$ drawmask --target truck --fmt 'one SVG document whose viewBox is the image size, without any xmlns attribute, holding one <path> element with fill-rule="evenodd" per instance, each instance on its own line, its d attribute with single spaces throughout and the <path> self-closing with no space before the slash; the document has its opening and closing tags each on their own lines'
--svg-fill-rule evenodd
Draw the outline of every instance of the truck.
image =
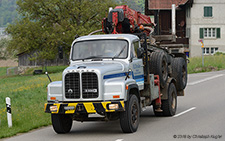
<svg viewBox="0 0 225 141">
<path fill-rule="evenodd" d="M 120 120 L 120 124 L 121 128 L 124 133 L 132 133 L 137 131 L 139 125 L 140 115 L 147 107 L 152 106 L 155 116 L 172 116 L 176 114 L 177 104 L 177 96 L 184 96 L 184 91 L 187 81 L 187 66 L 186 55 L 182 52 L 173 52 L 167 48 L 160 47 L 158 43 L 152 41 L 155 39 L 151 37 L 154 30 L 154 25 L 149 17 L 129 8 L 125 4 L 110 10 L 108 17 L 102 20 L 102 29 L 98 30 L 105 34 L 93 35 L 97 32 L 94 32 L 90 35 L 79 37 L 74 40 L 71 46 L 70 57 L 70 65 L 62 72 L 62 81 L 58 81 L 52 82 L 47 86 L 48 90 L 47 95 L 47 102 L 44 107 L 46 113 L 51 113 L 52 127 L 56 133 L 61 134 L 70 132 L 74 120 L 82 122 L 89 121 L 105 121 Z"/>
</svg>

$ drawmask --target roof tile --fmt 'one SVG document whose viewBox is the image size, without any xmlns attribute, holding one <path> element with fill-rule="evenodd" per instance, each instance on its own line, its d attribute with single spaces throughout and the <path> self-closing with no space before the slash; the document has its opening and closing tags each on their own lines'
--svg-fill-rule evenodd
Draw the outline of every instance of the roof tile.
<svg viewBox="0 0 225 141">
<path fill-rule="evenodd" d="M 148 0 L 148 4 L 149 4 L 148 6 L 150 10 L 159 9 L 171 9 L 173 3 L 174 4 L 177 6 L 185 4 L 188 0 Z"/>
</svg>

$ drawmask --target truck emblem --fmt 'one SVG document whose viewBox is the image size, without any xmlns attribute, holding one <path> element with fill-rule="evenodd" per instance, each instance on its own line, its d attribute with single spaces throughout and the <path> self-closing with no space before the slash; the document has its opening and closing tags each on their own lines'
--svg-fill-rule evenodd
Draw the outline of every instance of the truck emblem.
<svg viewBox="0 0 225 141">
<path fill-rule="evenodd" d="M 72 88 L 71 90 L 70 88 L 68 91 L 69 94 L 72 94 L 73 92 Z"/>
<path fill-rule="evenodd" d="M 90 92 L 94 93 L 97 93 L 97 89 L 84 89 L 84 92 L 87 93 L 92 93 Z"/>
</svg>

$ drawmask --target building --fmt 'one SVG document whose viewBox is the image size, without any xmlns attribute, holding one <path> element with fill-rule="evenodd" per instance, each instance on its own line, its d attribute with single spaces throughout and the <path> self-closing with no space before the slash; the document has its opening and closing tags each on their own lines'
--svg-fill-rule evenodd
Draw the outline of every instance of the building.
<svg viewBox="0 0 225 141">
<path fill-rule="evenodd" d="M 225 4 L 225 0 L 194 0 L 193 5 L 192 7 L 188 7 L 186 10 L 187 24 L 187 31 L 191 31 L 186 35 L 189 36 L 189 41 L 190 51 L 191 57 L 198 56 L 200 56 L 202 53 L 201 43 L 199 41 L 200 39 L 203 40 L 204 46 L 203 51 L 204 55 L 212 55 L 217 51 L 225 52 Z"/>
<path fill-rule="evenodd" d="M 37 56 L 36 52 L 34 51 L 29 53 L 28 52 L 24 52 L 17 54 L 18 58 L 18 67 L 28 67 L 45 66 L 53 66 L 64 65 L 68 65 L 69 59 L 68 55 L 64 54 L 64 59 L 59 59 L 57 55 L 56 59 L 50 60 L 32 59 L 34 60 L 30 59 L 35 56 Z"/>
<path fill-rule="evenodd" d="M 146 15 L 154 15 L 154 20 L 157 25 L 156 30 L 156 34 L 171 34 L 171 5 L 174 4 L 176 5 L 176 34 L 178 42 L 183 43 L 188 49 L 190 57 L 201 56 L 203 51 L 204 55 L 213 55 L 217 51 L 225 52 L 225 21 L 225 0 L 145 0 L 146 4 L 145 11 Z M 204 44 L 204 49 L 201 48 L 202 44 L 198 41 L 202 40 Z"/>
<path fill-rule="evenodd" d="M 175 42 L 167 41 L 163 41 L 159 43 L 162 45 L 164 44 L 169 47 L 170 46 L 184 47 L 185 48 L 184 52 L 187 52 L 187 55 L 189 55 L 189 38 L 185 35 L 187 34 L 186 27 L 186 11 L 187 7 L 191 7 L 193 3 L 193 0 L 146 0 L 145 3 L 145 14 L 147 15 L 154 16 L 153 20 L 156 25 L 155 30 L 155 35 L 171 35 L 172 33 L 172 4 L 175 4 L 176 9 L 176 13 L 175 17 L 176 17 L 175 27 L 176 31 L 175 36 L 176 36 L 176 40 Z"/>
</svg>

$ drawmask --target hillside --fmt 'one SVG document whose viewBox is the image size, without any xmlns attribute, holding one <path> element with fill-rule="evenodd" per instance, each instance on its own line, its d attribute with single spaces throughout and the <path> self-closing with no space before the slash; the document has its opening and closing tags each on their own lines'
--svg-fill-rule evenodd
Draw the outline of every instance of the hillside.
<svg viewBox="0 0 225 141">
<path fill-rule="evenodd" d="M 0 0 L 0 27 L 6 27 L 8 23 L 9 24 L 12 23 L 14 19 L 18 17 L 18 15 L 16 9 L 16 0 Z"/>
</svg>

